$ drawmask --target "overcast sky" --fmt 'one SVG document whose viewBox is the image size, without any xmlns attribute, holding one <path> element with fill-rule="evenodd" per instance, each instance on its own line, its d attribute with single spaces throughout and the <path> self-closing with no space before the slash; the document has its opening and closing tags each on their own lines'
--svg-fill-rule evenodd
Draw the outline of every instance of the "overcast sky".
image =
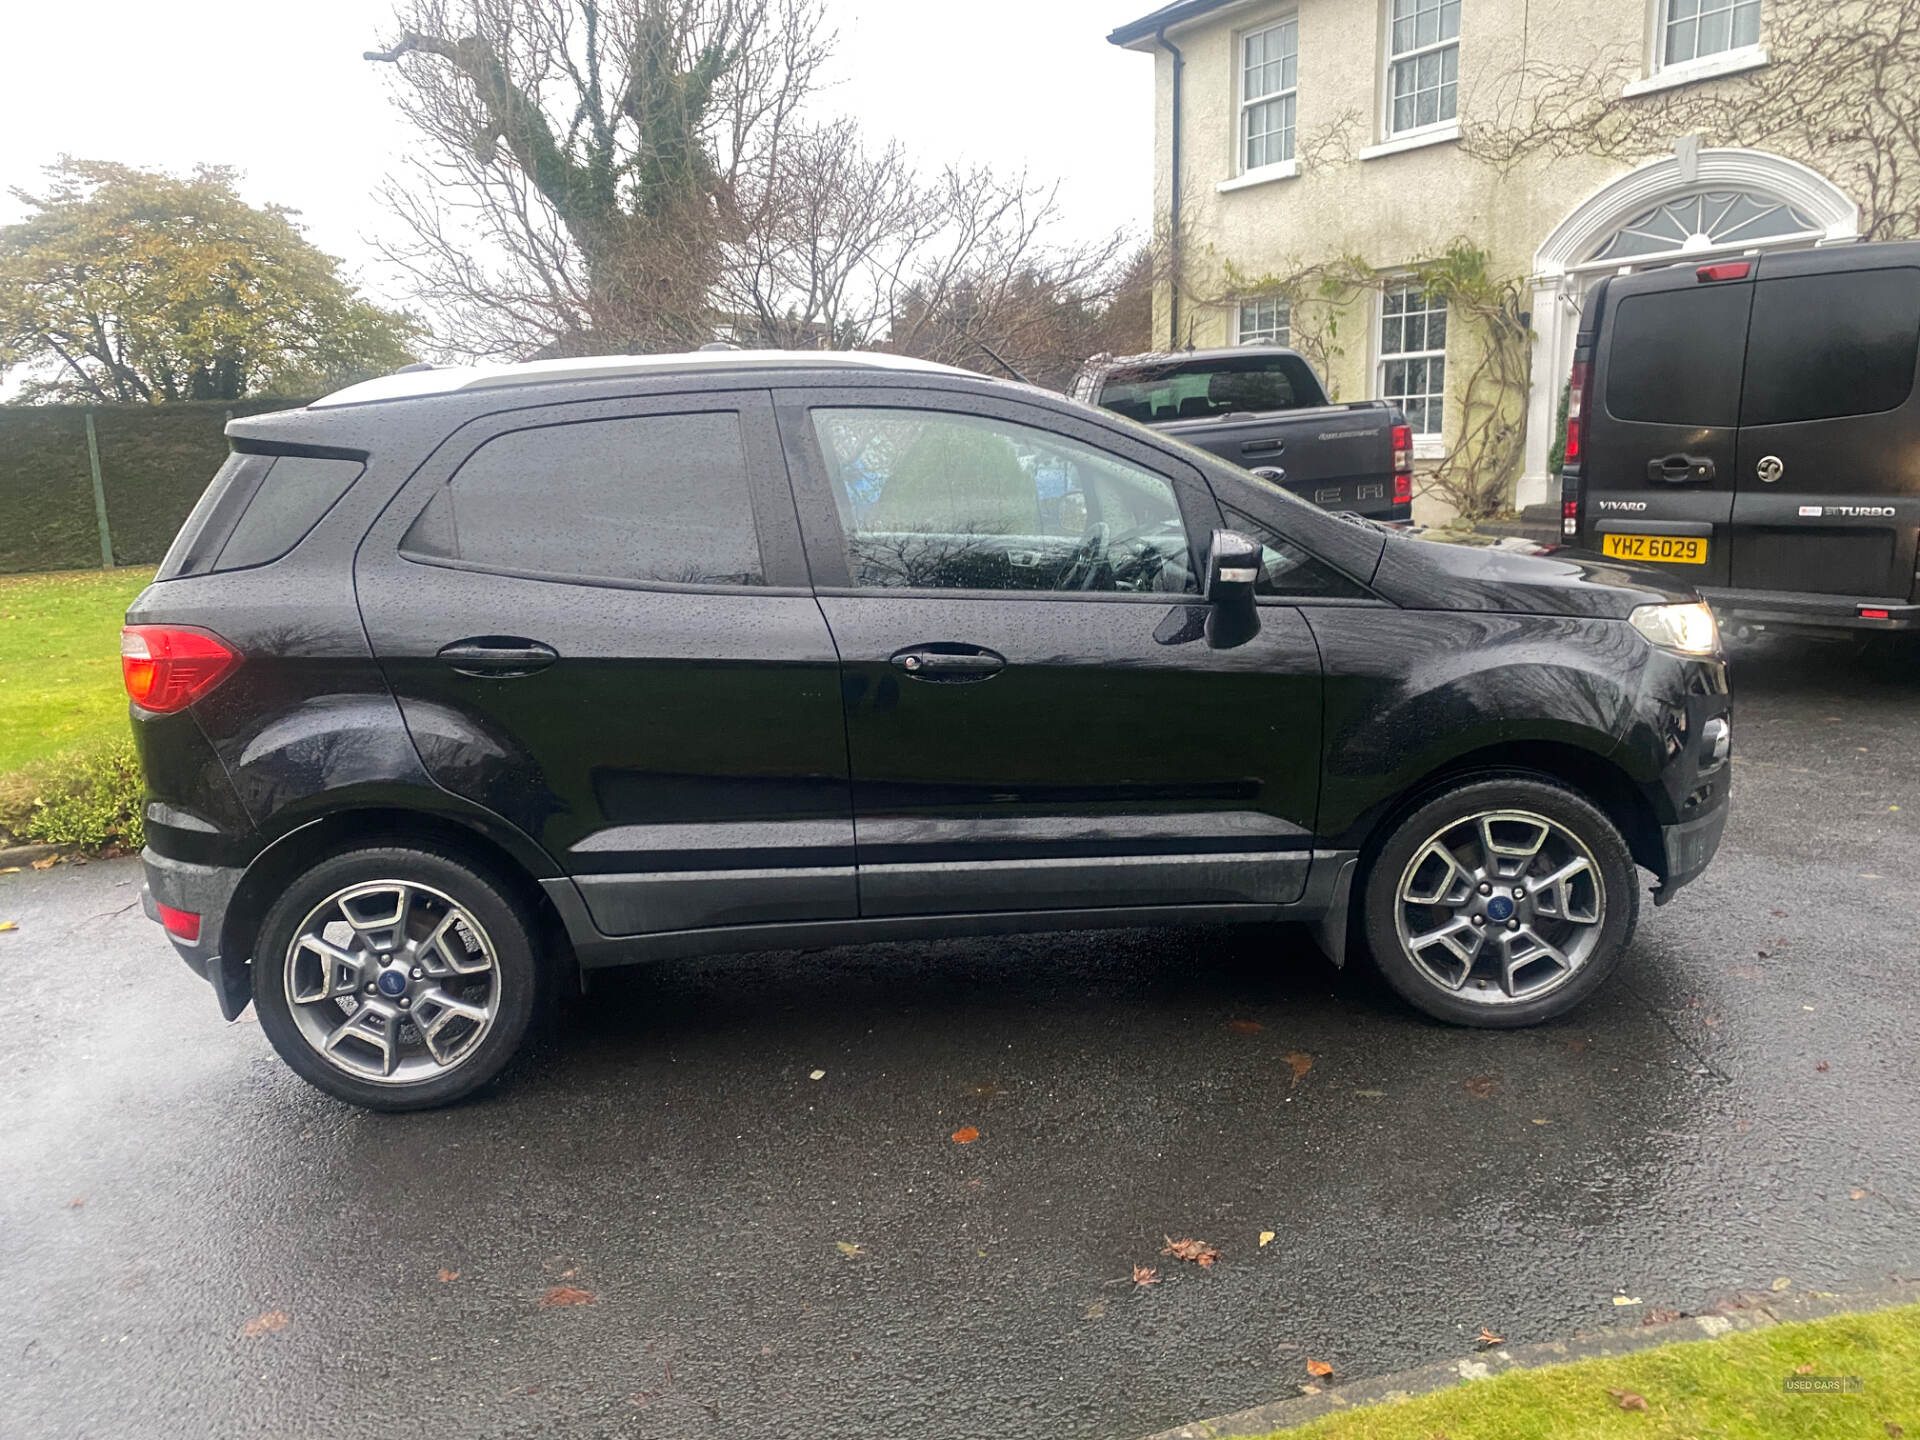
<svg viewBox="0 0 1920 1440">
<path fill-rule="evenodd" d="M 390 223 L 370 195 L 409 140 L 386 99 L 382 67 L 361 60 L 361 52 L 392 32 L 392 0 L 196 0 L 188 6 L 155 5 L 151 0 L 12 1 L 0 6 L 0 51 L 13 59 L 0 100 L 0 190 L 38 184 L 40 168 L 62 153 L 180 171 L 202 161 L 239 167 L 248 200 L 287 204 L 302 211 L 311 239 L 347 261 L 369 289 L 393 301 L 406 296 L 372 261 L 365 239 Z M 1079 235 L 1149 228 L 1151 60 L 1106 44 L 1109 29 L 1153 7 L 1152 0 L 975 0 L 955 6 L 904 0 L 827 0 L 841 40 L 825 108 L 856 114 L 872 138 L 899 137 L 924 162 L 959 159 L 1030 168 L 1036 177 L 1059 178 L 1072 230 Z M 19 205 L 0 194 L 0 221 L 19 218 Z"/>
</svg>

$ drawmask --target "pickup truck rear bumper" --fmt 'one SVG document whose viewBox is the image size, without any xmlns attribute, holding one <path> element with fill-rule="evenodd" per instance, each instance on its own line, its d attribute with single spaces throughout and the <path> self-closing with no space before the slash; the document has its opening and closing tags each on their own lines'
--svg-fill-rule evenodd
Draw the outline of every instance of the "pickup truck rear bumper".
<svg viewBox="0 0 1920 1440">
<path fill-rule="evenodd" d="M 1920 605 L 1904 599 L 1797 592 L 1702 588 L 1702 597 L 1708 601 L 1724 629 L 1740 625 L 1755 625 L 1781 629 L 1875 631 L 1904 631 L 1920 629 Z"/>
</svg>

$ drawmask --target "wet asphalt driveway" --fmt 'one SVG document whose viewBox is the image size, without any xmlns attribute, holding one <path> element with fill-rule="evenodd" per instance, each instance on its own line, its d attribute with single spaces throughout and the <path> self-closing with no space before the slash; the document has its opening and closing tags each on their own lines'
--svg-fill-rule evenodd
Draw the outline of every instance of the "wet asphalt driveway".
<svg viewBox="0 0 1920 1440">
<path fill-rule="evenodd" d="M 231 1028 L 137 907 L 137 867 L 125 861 L 1 877 L 0 1051 L 0 1432 L 25 1440 L 59 1436 L 1131 1436 L 1288 1394 L 1312 1356 L 1351 1378 L 1463 1353 L 1482 1324 L 1523 1342 L 1770 1286 L 1850 1290 L 1920 1273 L 1920 657 L 1868 666 L 1835 649 L 1779 642 L 1738 661 L 1735 814 L 1718 865 L 1669 909 L 1648 911 L 1620 977 L 1572 1021 L 1521 1034 L 1478 1034 L 1430 1025 L 1286 933 L 1162 931 L 825 951 L 674 965 L 609 984 L 482 1101 L 437 1114 L 378 1118 L 323 1099 L 280 1067 L 250 1016 Z M 1165 1236 L 1211 1241 L 1222 1257 L 1209 1271 L 1160 1257 Z M 556 1287 L 592 1303 L 542 1305 Z"/>
</svg>

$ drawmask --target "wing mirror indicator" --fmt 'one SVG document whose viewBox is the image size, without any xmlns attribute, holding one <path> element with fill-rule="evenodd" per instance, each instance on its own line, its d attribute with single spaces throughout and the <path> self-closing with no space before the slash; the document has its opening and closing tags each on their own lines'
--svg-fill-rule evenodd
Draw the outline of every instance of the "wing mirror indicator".
<svg viewBox="0 0 1920 1440">
<path fill-rule="evenodd" d="M 1209 647 L 1217 649 L 1232 648 L 1250 641 L 1261 630 L 1255 593 L 1262 561 L 1262 548 L 1256 541 L 1229 529 L 1214 530 L 1209 546 L 1204 597 L 1208 606 L 1206 636 Z"/>
</svg>

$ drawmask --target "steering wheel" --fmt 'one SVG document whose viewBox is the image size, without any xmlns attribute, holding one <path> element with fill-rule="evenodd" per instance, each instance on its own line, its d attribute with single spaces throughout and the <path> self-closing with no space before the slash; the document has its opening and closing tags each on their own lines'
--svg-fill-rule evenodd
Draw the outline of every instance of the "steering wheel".
<svg viewBox="0 0 1920 1440">
<path fill-rule="evenodd" d="M 1055 590 L 1093 590 L 1103 571 L 1110 569 L 1108 554 L 1110 529 L 1105 521 L 1096 521 L 1089 529 L 1055 583 Z"/>
</svg>

